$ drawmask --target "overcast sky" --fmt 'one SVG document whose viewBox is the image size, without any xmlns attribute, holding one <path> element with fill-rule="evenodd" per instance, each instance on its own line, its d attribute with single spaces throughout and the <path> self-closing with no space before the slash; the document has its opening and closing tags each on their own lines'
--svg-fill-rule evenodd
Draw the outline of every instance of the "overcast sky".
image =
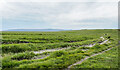
<svg viewBox="0 0 120 70">
<path fill-rule="evenodd" d="M 2 28 L 3 30 L 14 29 L 50 29 L 71 29 L 75 30 L 82 29 L 99 29 L 114 28 L 118 28 L 118 3 L 116 2 L 98 2 L 94 1 L 96 2 L 5 2 L 1 4 L 3 6 L 1 10 L 0 11 L 2 11 Z"/>
</svg>

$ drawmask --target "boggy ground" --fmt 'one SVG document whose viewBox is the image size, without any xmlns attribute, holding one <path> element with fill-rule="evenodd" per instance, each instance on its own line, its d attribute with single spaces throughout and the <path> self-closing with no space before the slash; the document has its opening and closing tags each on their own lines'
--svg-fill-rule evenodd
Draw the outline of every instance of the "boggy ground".
<svg viewBox="0 0 120 70">
<path fill-rule="evenodd" d="M 112 68 L 117 67 L 117 63 L 113 63 L 116 64 L 112 66 L 104 64 L 104 63 L 106 61 L 101 61 L 101 63 L 99 64 L 96 59 L 91 59 L 90 57 L 90 60 L 84 60 L 89 62 L 85 65 L 81 64 L 85 62 L 83 62 L 79 64 L 74 65 L 76 63 L 87 57 L 89 57 L 92 55 L 99 53 L 108 49 L 112 47 L 116 47 L 118 38 L 118 30 L 110 29 L 106 29 L 102 30 L 78 30 L 68 31 L 50 32 L 3 32 L 2 35 L 3 37 L 2 42 L 3 40 L 2 44 L 1 49 L 2 47 L 2 67 L 3 69 L 10 68 L 43 68 L 47 69 L 51 68 L 60 69 L 65 69 L 69 67 L 70 65 L 73 65 L 73 66 L 70 67 L 75 68 L 80 68 L 82 67 L 89 68 L 89 65 L 91 65 L 91 67 L 95 67 L 95 66 L 94 65 L 98 64 L 96 67 L 97 68 L 101 68 L 103 67 L 99 65 L 102 65 L 103 63 L 106 68 Z M 95 60 L 96 62 L 96 64 L 89 64 L 90 62 L 92 60 L 92 61 Z M 113 58 L 113 62 L 119 60 Z M 114 54 L 110 53 L 108 54 L 112 56 Z M 108 55 L 104 55 L 103 58 L 104 58 Z M 103 53 L 99 55 L 101 55 L 105 53 L 105 52 Z M 114 55 L 115 58 L 117 55 Z M 108 50 L 111 51 L 112 49 Z M 115 52 L 114 50 L 113 52 Z M 99 56 L 98 54 L 97 56 Z M 99 66 L 101 67 L 98 67 Z"/>
</svg>

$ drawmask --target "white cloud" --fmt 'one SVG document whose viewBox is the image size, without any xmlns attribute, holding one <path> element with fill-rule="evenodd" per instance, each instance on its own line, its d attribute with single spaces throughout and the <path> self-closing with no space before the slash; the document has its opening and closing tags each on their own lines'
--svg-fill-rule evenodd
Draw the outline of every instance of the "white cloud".
<svg viewBox="0 0 120 70">
<path fill-rule="evenodd" d="M 109 24 L 105 22 L 107 21 L 112 21 L 114 22 L 117 17 L 118 13 L 117 10 L 117 2 L 99 2 L 99 0 L 96 0 L 96 1 L 92 3 L 90 2 L 74 2 L 70 3 L 60 2 L 28 2 L 5 2 L 5 0 L 2 4 L 3 8 L 2 6 L 3 18 L 6 19 L 13 19 L 26 20 L 43 21 L 52 25 L 54 29 L 55 28 L 69 28 L 78 29 L 80 26 L 83 27 L 86 25 L 91 25 L 102 24 Z M 97 19 L 98 21 L 98 18 L 100 22 L 92 22 Z M 102 23 L 103 19 L 104 19 L 108 19 L 106 21 L 104 20 L 104 22 Z M 92 26 L 87 26 L 90 27 Z M 85 0 L 87 1 L 89 0 Z M 89 24 L 88 22 L 89 20 Z"/>
<path fill-rule="evenodd" d="M 56 22 L 53 23 L 53 25 L 58 26 L 66 24 L 69 26 L 69 25 L 73 26 L 71 25 L 80 25 L 78 26 L 85 24 L 85 25 L 89 25 L 90 23 L 90 25 L 94 25 L 96 23 L 97 23 L 97 24 L 102 22 L 104 18 L 104 22 L 106 19 L 106 21 L 110 21 L 110 22 L 115 20 L 116 19 L 117 21 L 117 16 L 118 14 L 117 9 L 117 5 L 113 3 L 107 4 L 109 3 L 97 3 L 92 6 L 94 7 L 90 7 L 88 6 L 90 5 L 84 4 L 87 6 L 89 7 L 87 7 L 86 8 L 83 4 L 83 6 L 79 5 L 76 5 L 75 8 L 72 9 L 69 13 L 65 13 L 57 15 L 56 20 L 57 18 Z M 89 23 L 87 22 L 83 22 L 83 20 L 86 21 L 91 20 L 94 20 L 91 22 L 89 21 Z M 95 20 L 97 20 L 95 19 L 99 20 L 99 22 L 92 22 Z M 103 26 L 104 24 L 108 24 L 110 23 L 103 22 Z M 75 22 L 78 21 L 80 22 Z M 115 24 L 117 23 L 112 23 Z"/>
<path fill-rule="evenodd" d="M 5 0 L 3 1 L 12 2 L 118 2 L 120 0 Z"/>
</svg>

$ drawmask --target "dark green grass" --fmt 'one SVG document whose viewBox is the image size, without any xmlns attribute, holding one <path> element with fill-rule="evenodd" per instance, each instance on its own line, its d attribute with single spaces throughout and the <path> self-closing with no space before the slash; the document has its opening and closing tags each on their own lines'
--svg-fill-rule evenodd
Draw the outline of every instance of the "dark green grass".
<svg viewBox="0 0 120 70">
<path fill-rule="evenodd" d="M 2 34 L 3 38 L 3 42 L 2 46 L 0 46 L 1 49 L 2 47 L 2 57 L 3 57 L 2 61 L 3 69 L 8 68 L 58 68 L 56 69 L 63 68 L 68 68 L 66 67 L 80 60 L 85 56 L 89 56 L 93 54 L 98 53 L 107 49 L 115 45 L 118 39 L 117 32 L 117 30 L 111 29 L 106 29 L 104 30 L 77 30 L 69 31 L 51 32 L 3 32 Z M 48 49 L 62 48 L 66 48 L 67 47 L 71 47 L 71 48 L 64 50 L 52 52 L 48 53 L 48 52 L 41 54 L 37 54 L 37 55 L 33 54 L 25 53 L 23 53 L 27 51 L 29 52 L 34 51 L 38 51 Z M 99 45 L 99 44 L 94 46 L 93 48 L 83 47 L 81 47 L 79 46 L 92 44 L 103 41 L 99 38 L 102 36 L 103 36 L 107 39 L 108 36 L 112 37 L 108 40 L 112 42 L 109 44 Z M 51 55 L 43 59 L 30 59 L 33 57 L 39 55 L 38 56 L 44 55 L 42 54 L 47 55 Z M 88 51 L 82 51 L 82 49 L 88 49 Z M 107 34 L 105 37 L 104 34 Z"/>
<path fill-rule="evenodd" d="M 47 49 L 59 48 L 63 48 L 71 46 L 78 46 L 78 47 L 83 45 L 92 44 L 97 42 L 101 40 L 95 39 L 91 39 L 93 40 L 88 40 L 80 42 L 66 43 L 54 43 L 40 44 L 35 44 L 31 43 L 25 44 L 26 43 L 22 44 L 8 44 L 2 45 L 2 52 L 5 53 L 10 53 L 8 52 L 16 53 L 28 51 L 35 51 Z M 94 42 L 93 43 L 93 41 L 94 41 Z"/>
<path fill-rule="evenodd" d="M 90 58 L 85 61 L 81 64 L 79 64 L 75 66 L 71 67 L 74 68 L 118 68 L 118 47 L 115 47 L 111 49 L 112 50 L 107 51 L 104 53 L 98 55 Z"/>
</svg>

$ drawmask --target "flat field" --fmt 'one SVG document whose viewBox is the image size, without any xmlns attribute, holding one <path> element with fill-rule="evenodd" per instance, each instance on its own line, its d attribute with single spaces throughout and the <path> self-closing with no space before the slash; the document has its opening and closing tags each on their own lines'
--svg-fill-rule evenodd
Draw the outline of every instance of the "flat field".
<svg viewBox="0 0 120 70">
<path fill-rule="evenodd" d="M 2 69 L 13 68 L 32 68 L 47 69 L 49 70 L 55 68 L 55 70 L 63 70 L 69 68 L 69 69 L 76 68 L 118 68 L 118 30 L 112 29 L 98 29 L 96 30 L 77 30 L 67 31 L 49 32 L 18 32 L 8 32 L 6 31 L 2 32 L 2 44 L 0 47 L 1 49 L 2 47 L 2 52 L 0 60 L 2 61 Z"/>
</svg>

